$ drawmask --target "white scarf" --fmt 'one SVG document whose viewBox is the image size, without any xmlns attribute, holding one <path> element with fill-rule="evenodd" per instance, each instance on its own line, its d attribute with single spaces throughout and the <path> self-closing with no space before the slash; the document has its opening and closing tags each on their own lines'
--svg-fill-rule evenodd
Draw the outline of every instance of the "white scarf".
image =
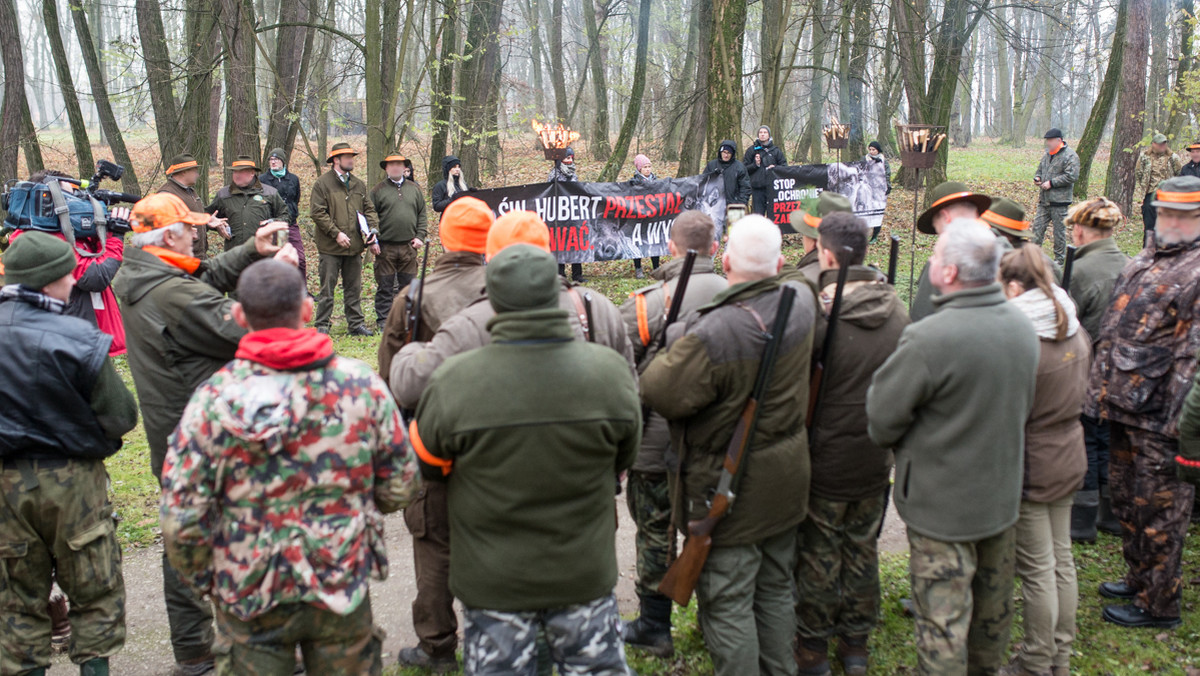
<svg viewBox="0 0 1200 676">
<path fill-rule="evenodd" d="M 1040 288 L 1033 288 L 1010 300 L 1031 320 L 1039 337 L 1051 340 L 1057 339 L 1057 316 L 1054 303 Z M 1052 288 L 1056 299 L 1068 316 L 1067 338 L 1078 333 L 1080 325 L 1076 315 L 1076 307 L 1068 293 L 1055 284 Z"/>
</svg>

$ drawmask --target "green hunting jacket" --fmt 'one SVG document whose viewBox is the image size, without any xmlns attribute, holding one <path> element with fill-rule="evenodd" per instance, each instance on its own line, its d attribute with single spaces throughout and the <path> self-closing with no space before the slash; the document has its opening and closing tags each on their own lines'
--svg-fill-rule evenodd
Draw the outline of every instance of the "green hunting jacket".
<svg viewBox="0 0 1200 676">
<path fill-rule="evenodd" d="M 331 168 L 318 178 L 310 193 L 310 214 L 315 226 L 315 242 L 319 254 L 342 256 L 360 255 L 366 247 L 356 215 L 361 212 L 367 220 L 368 229 L 378 230 L 379 222 L 374 206 L 363 181 L 351 173 L 347 182 L 343 183 L 335 170 Z M 335 242 L 339 232 L 344 233 L 349 237 L 351 244 L 347 249 L 340 246 Z"/>
<path fill-rule="evenodd" d="M 213 201 L 205 210 L 209 213 L 227 219 L 232 237 L 223 243 L 226 252 L 251 240 L 263 221 L 276 220 L 286 222 L 290 221 L 290 212 L 275 188 L 262 184 L 256 176 L 254 182 L 245 188 L 241 188 L 231 183 L 219 189 Z"/>
<path fill-rule="evenodd" d="M 1115 240 L 1109 237 L 1086 244 L 1077 250 L 1072 269 L 1069 293 L 1076 304 L 1077 316 L 1094 343 L 1099 339 L 1100 322 L 1111 301 L 1112 291 L 1118 277 L 1130 260 L 1118 247 Z"/>
</svg>

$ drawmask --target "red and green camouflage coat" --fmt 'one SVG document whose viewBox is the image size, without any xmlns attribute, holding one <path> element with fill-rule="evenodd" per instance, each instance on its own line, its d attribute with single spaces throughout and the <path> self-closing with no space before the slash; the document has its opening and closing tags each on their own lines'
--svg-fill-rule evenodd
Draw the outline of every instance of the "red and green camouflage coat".
<svg viewBox="0 0 1200 676">
<path fill-rule="evenodd" d="M 1197 271 L 1200 267 L 1200 241 L 1160 248 L 1152 241 L 1124 269 L 1116 281 L 1108 309 L 1101 320 L 1083 413 L 1175 438 L 1179 437 L 1178 422 L 1183 404 L 1197 367 L 1197 352 L 1200 348 L 1200 285 L 1197 281 Z"/>
<path fill-rule="evenodd" d="M 404 508 L 418 489 L 417 464 L 404 435 L 401 417 L 387 388 L 365 363 L 333 356 L 307 370 L 278 371 L 246 359 L 234 359 L 196 390 L 171 440 L 163 474 L 161 525 L 169 559 L 190 585 L 211 596 L 219 609 L 247 621 L 282 604 L 306 603 L 344 616 L 354 611 L 368 596 L 368 577 L 387 578 L 387 563 L 382 514 Z"/>
</svg>

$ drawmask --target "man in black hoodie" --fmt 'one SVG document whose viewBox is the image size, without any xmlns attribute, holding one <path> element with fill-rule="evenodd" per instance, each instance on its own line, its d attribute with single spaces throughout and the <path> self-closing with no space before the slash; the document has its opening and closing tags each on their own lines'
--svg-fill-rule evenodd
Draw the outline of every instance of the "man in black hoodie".
<svg viewBox="0 0 1200 676">
<path fill-rule="evenodd" d="M 462 172 L 460 160 L 456 156 L 448 155 L 442 160 L 443 180 L 434 185 L 432 192 L 432 201 L 435 212 L 440 213 L 455 199 L 471 190 L 468 186 Z"/>
<path fill-rule="evenodd" d="M 751 147 L 747 149 L 743 163 L 749 176 L 752 196 L 752 212 L 763 216 L 772 201 L 770 195 L 772 177 L 769 170 L 787 164 L 783 149 L 773 143 L 770 127 L 763 125 L 757 130 L 757 142 Z"/>
<path fill-rule="evenodd" d="M 750 198 L 751 190 L 749 178 L 746 168 L 741 162 L 735 159 L 737 148 L 733 140 L 725 140 L 721 142 L 718 158 L 709 162 L 705 169 L 705 173 L 716 173 L 724 175 L 726 204 L 746 204 Z"/>
</svg>

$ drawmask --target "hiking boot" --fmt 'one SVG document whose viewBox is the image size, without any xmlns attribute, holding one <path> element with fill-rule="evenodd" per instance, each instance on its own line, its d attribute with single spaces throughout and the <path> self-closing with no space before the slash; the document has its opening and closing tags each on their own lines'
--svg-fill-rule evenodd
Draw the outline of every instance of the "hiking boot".
<svg viewBox="0 0 1200 676">
<path fill-rule="evenodd" d="M 1009 664 L 1001 667 L 997 676 L 1052 676 L 1052 672 L 1048 671 L 1040 672 L 1029 670 L 1022 665 L 1019 660 L 1015 660 Z"/>
<path fill-rule="evenodd" d="M 203 657 L 176 663 L 171 673 L 171 676 L 208 676 L 215 673 L 215 659 L 211 654 Z"/>
<path fill-rule="evenodd" d="M 364 325 L 361 325 L 347 331 L 349 336 L 368 337 L 375 335 L 371 329 Z"/>
<path fill-rule="evenodd" d="M 1102 616 L 1105 621 L 1121 626 L 1131 628 L 1156 628 L 1171 629 L 1177 627 L 1181 624 L 1181 617 L 1167 617 L 1153 616 L 1148 611 L 1134 605 L 1111 605 L 1104 608 Z"/>
<path fill-rule="evenodd" d="M 638 267 L 634 269 L 635 278 L 640 280 L 645 278 L 645 274 L 641 267 Z"/>
<path fill-rule="evenodd" d="M 828 658 L 828 642 L 824 639 L 810 639 L 797 636 L 794 647 L 794 658 L 799 668 L 798 672 L 799 676 L 831 676 L 832 672 Z"/>
<path fill-rule="evenodd" d="M 1098 589 L 1100 596 L 1107 598 L 1125 600 L 1131 600 L 1137 597 L 1137 590 L 1128 584 L 1123 580 L 1119 580 L 1114 582 L 1105 582 L 1100 584 Z"/>
<path fill-rule="evenodd" d="M 94 658 L 80 665 L 80 672 L 81 676 L 110 676 L 108 657 L 101 657 L 99 658 Z"/>
<path fill-rule="evenodd" d="M 1122 529 L 1119 521 L 1113 513 L 1112 508 L 1111 495 L 1107 485 L 1100 487 L 1098 506 L 1097 529 L 1101 532 L 1120 537 L 1122 533 Z"/>
<path fill-rule="evenodd" d="M 671 600 L 663 596 L 640 596 L 640 617 L 624 625 L 623 638 L 626 646 L 644 650 L 657 657 L 668 658 L 674 655 L 673 641 L 671 633 Z"/>
<path fill-rule="evenodd" d="M 457 670 L 459 666 L 457 658 L 452 654 L 445 656 L 433 656 L 426 652 L 418 646 L 401 649 L 398 654 L 398 663 L 403 667 L 413 667 L 426 669 L 434 673 L 447 673 Z"/>
<path fill-rule="evenodd" d="M 865 676 L 868 672 L 869 652 L 867 646 L 867 636 L 857 636 L 855 637 L 839 637 L 836 654 L 846 676 Z"/>
<path fill-rule="evenodd" d="M 1084 490 L 1076 493 L 1071 512 L 1070 537 L 1073 542 L 1092 544 L 1096 541 L 1097 533 L 1097 519 L 1100 499 L 1098 490 Z"/>
</svg>

